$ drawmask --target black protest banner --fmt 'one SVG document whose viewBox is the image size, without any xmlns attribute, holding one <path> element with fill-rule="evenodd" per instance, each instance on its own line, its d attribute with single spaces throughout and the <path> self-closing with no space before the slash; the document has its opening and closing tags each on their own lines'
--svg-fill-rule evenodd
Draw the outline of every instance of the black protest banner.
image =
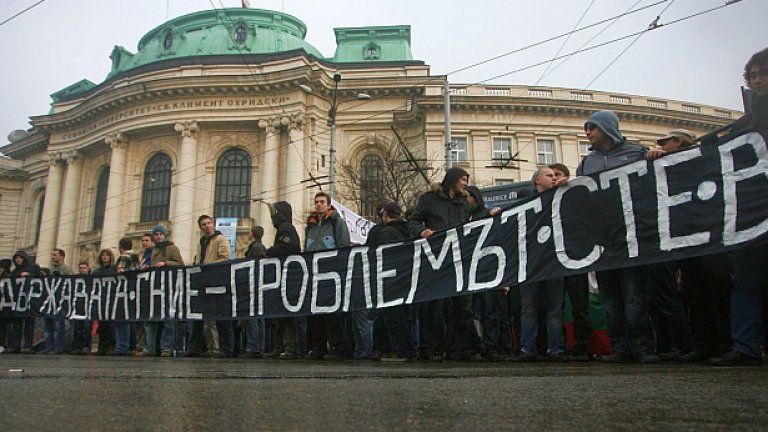
<svg viewBox="0 0 768 432">
<path fill-rule="evenodd" d="M 652 162 L 642 161 L 571 181 L 568 185 L 523 200 L 495 217 L 473 221 L 424 239 L 372 246 L 360 246 L 284 257 L 236 261 L 203 266 L 174 268 L 102 277 L 7 278 L 0 281 L 0 313 L 3 317 L 33 314 L 74 319 L 123 320 L 202 319 L 239 319 L 249 317 L 284 317 L 386 307 L 441 298 L 577 273 L 638 265 L 724 251 L 763 240 L 768 229 L 768 149 L 763 135 L 748 133 L 717 145 L 698 147 L 669 155 Z"/>
</svg>

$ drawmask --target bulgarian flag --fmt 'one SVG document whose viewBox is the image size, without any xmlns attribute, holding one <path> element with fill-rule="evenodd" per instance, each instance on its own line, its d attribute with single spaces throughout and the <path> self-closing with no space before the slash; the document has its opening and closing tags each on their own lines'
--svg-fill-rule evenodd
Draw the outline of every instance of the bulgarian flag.
<svg viewBox="0 0 768 432">
<path fill-rule="evenodd" d="M 611 343 L 607 328 L 607 318 L 601 303 L 600 297 L 594 272 L 589 272 L 589 286 L 590 286 L 588 311 L 593 330 L 589 343 L 589 351 L 596 356 L 601 356 L 611 352 Z M 564 309 L 564 317 L 566 332 L 566 343 L 568 351 L 572 351 L 574 343 L 574 321 L 571 303 L 566 294 Z"/>
</svg>

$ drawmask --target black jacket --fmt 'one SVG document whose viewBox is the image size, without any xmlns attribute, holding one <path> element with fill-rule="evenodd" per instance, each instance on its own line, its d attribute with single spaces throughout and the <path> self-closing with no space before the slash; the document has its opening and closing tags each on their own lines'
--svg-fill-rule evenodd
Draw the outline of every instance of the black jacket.
<svg viewBox="0 0 768 432">
<path fill-rule="evenodd" d="M 245 255 L 246 258 L 253 258 L 262 257 L 266 256 L 266 248 L 260 240 L 251 242 Z"/>
<path fill-rule="evenodd" d="M 378 235 L 378 242 L 381 243 L 391 242 L 401 240 L 406 240 L 412 238 L 408 221 L 402 220 L 393 220 L 383 226 Z"/>
<path fill-rule="evenodd" d="M 273 210 L 271 215 L 273 226 L 277 229 L 273 246 L 266 250 L 266 255 L 270 257 L 281 257 L 300 253 L 301 249 L 299 236 L 295 228 L 292 223 L 292 208 L 289 202 L 283 201 L 279 201 L 272 205 Z"/>
<path fill-rule="evenodd" d="M 461 177 L 469 175 L 463 169 L 455 167 L 449 170 L 439 188 L 434 188 L 420 197 L 409 220 L 411 235 L 417 238 L 426 227 L 435 231 L 448 229 L 467 222 L 470 216 L 469 205 L 464 196 L 450 197 L 449 191 Z"/>
<path fill-rule="evenodd" d="M 31 277 L 41 277 L 41 272 L 40 268 L 37 264 L 31 263 L 28 254 L 21 250 L 15 253 L 12 258 L 12 261 L 15 267 L 10 274 L 11 277 L 20 277 L 21 273 L 26 272 Z M 22 264 L 16 266 L 16 257 L 19 256 L 23 258 Z"/>
</svg>

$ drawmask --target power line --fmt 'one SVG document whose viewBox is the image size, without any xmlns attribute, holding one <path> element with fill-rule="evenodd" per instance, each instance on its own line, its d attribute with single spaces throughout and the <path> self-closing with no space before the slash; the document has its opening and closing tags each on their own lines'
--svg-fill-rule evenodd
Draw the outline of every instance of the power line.
<svg viewBox="0 0 768 432">
<path fill-rule="evenodd" d="M 46 1 L 47 0 L 39 0 L 39 1 L 35 3 L 21 11 L 1 22 L 0 21 L 0 26 L 1 26 L 20 16 L 35 7 Z"/>
</svg>

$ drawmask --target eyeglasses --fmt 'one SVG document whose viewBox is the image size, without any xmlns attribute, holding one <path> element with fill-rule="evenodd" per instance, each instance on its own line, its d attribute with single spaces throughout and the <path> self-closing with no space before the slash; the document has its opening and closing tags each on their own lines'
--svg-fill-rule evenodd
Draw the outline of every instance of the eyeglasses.
<svg viewBox="0 0 768 432">
<path fill-rule="evenodd" d="M 589 123 L 585 125 L 584 128 L 585 131 L 591 131 L 598 128 L 596 125 Z"/>
</svg>

